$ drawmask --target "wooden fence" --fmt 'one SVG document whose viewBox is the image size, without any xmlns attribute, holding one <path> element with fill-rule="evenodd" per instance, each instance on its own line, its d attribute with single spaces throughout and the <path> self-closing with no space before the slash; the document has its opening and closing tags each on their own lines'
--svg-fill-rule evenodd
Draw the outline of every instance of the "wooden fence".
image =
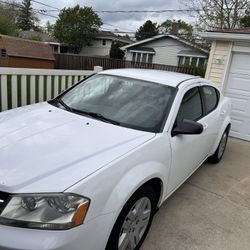
<svg viewBox="0 0 250 250">
<path fill-rule="evenodd" d="M 81 70 L 88 70 L 92 69 L 96 65 L 101 66 L 104 70 L 108 69 L 127 68 L 136 68 L 153 69 L 169 71 L 184 73 L 194 75 L 196 75 L 196 68 L 183 66 L 180 67 L 176 66 L 157 64 L 142 63 L 123 60 L 115 59 L 100 57 L 90 57 L 78 55 L 58 54 L 54 54 L 55 58 L 55 68 L 58 69 Z"/>
<path fill-rule="evenodd" d="M 102 69 L 97 67 L 93 70 L 85 71 L 63 70 L 22 69 L 16 68 L 0 68 L 0 111 L 4 111 L 10 109 L 26 105 L 45 101 L 55 97 L 64 90 L 70 87 L 77 82 L 82 79 Z"/>
</svg>

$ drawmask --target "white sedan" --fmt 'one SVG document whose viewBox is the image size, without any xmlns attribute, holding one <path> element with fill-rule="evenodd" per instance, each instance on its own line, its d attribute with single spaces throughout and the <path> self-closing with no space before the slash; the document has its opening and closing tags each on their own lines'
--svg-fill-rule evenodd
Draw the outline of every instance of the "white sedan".
<svg viewBox="0 0 250 250">
<path fill-rule="evenodd" d="M 189 75 L 160 71 L 132 69 L 120 69 L 101 72 L 82 81 L 53 100 L 1 113 L 0 118 L 0 249 L 43 250 L 131 250 L 140 248 L 150 227 L 155 212 L 172 193 L 207 159 L 213 162 L 219 162 L 223 156 L 230 128 L 230 101 L 209 81 Z"/>
</svg>

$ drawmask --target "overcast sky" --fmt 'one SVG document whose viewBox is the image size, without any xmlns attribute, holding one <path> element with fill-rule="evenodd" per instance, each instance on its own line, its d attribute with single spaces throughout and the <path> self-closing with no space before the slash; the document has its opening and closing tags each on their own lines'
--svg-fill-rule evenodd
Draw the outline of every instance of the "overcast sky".
<svg viewBox="0 0 250 250">
<path fill-rule="evenodd" d="M 185 5 L 181 4 L 181 0 L 83 0 L 62 0 L 58 1 L 50 0 L 40 0 L 38 1 L 61 9 L 65 7 L 71 7 L 77 4 L 81 6 L 91 6 L 94 10 L 98 11 L 109 10 L 154 10 L 173 9 L 177 9 L 186 8 Z M 145 21 L 149 19 L 154 22 L 161 23 L 167 19 L 181 19 L 187 21 L 191 21 L 190 16 L 184 13 L 172 13 L 129 13 L 123 14 L 119 13 L 111 14 L 103 13 L 99 13 L 100 18 L 101 17 L 104 24 L 102 28 L 108 30 L 113 30 L 116 28 L 123 31 L 136 31 Z M 39 4 L 33 2 L 32 8 L 36 9 L 40 9 L 51 10 L 51 8 L 43 6 Z M 56 19 L 48 17 L 41 15 L 38 16 L 43 24 L 48 20 L 54 22 Z M 59 12 L 48 12 L 52 15 L 57 15 Z"/>
</svg>

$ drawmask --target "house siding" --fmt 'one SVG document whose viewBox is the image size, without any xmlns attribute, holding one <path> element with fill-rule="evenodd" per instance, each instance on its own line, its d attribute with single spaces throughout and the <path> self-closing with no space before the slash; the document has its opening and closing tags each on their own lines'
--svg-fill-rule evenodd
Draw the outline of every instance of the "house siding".
<svg viewBox="0 0 250 250">
<path fill-rule="evenodd" d="M 151 41 L 139 46 L 152 48 L 155 50 L 155 54 L 153 57 L 153 63 L 158 64 L 160 64 L 178 66 L 178 58 L 177 54 L 182 50 L 190 50 L 190 47 L 185 45 L 182 43 L 170 37 L 166 37 L 153 41 Z M 126 60 L 132 61 L 132 53 L 128 50 L 132 49 L 131 50 L 134 48 L 129 48 L 126 52 Z M 203 54 L 201 53 L 201 55 L 205 55 Z"/>
<path fill-rule="evenodd" d="M 166 38 L 168 39 L 164 39 L 156 41 L 151 45 L 155 50 L 156 52 L 155 56 L 153 58 L 153 63 L 163 64 L 177 66 L 178 64 L 178 55 L 177 57 L 178 52 L 179 52 L 184 49 L 190 49 L 190 47 L 186 46 L 185 46 L 181 43 L 180 42 L 170 38 Z"/>
<path fill-rule="evenodd" d="M 54 61 L 48 60 L 37 59 L 29 58 L 16 57 L 12 57 L 6 56 L 8 57 L 0 59 L 0 67 L 5 67 L 24 68 L 34 68 L 49 69 L 53 69 L 54 67 Z"/>
<path fill-rule="evenodd" d="M 112 40 L 102 39 L 100 40 L 95 40 L 91 46 L 87 47 L 83 47 L 80 53 L 81 55 L 88 56 L 98 56 L 109 57 L 109 55 L 112 43 Z M 106 45 L 102 45 L 102 41 L 105 40 L 106 40 Z"/>
<path fill-rule="evenodd" d="M 232 49 L 232 42 L 228 41 L 213 41 L 210 53 L 206 75 L 205 77 L 215 83 L 217 86 L 221 88 L 225 79 L 226 75 L 226 70 L 230 60 L 230 57 Z M 218 58 L 222 59 L 222 60 L 221 64 L 216 64 L 216 59 Z"/>
</svg>

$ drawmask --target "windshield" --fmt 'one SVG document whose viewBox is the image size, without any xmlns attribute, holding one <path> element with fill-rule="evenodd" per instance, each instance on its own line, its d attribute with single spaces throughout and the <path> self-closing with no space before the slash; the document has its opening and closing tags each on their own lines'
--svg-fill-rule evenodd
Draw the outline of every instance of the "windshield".
<svg viewBox="0 0 250 250">
<path fill-rule="evenodd" d="M 60 100 L 69 111 L 76 112 L 83 114 L 95 114 L 95 119 L 102 118 L 115 122 L 121 126 L 128 127 L 145 131 L 155 132 L 159 132 L 168 112 L 175 89 L 172 87 L 150 82 L 117 76 L 98 74 L 82 82 L 72 89 L 61 96 Z"/>
</svg>

